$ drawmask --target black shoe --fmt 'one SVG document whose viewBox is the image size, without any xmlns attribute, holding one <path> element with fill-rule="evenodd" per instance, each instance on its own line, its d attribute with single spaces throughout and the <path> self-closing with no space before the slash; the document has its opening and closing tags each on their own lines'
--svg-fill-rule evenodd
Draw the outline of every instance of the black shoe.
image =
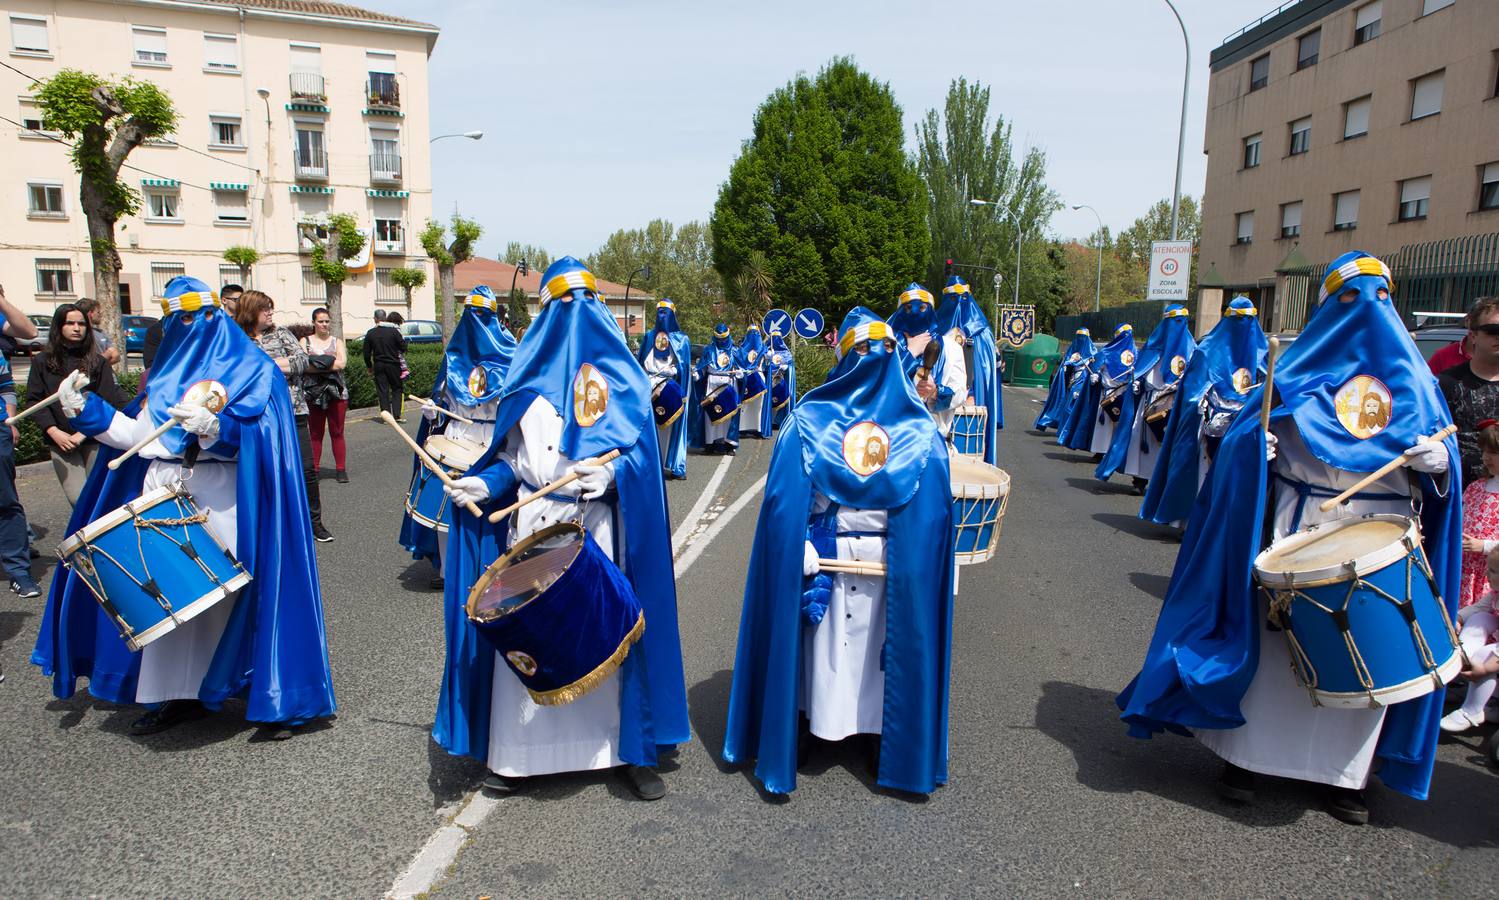
<svg viewBox="0 0 1499 900">
<path fill-rule="evenodd" d="M 19 580 L 13 579 L 10 582 L 10 590 L 15 593 L 24 598 L 36 598 L 41 596 L 41 589 L 36 583 L 28 580 L 23 582 Z"/>
<path fill-rule="evenodd" d="M 877 780 L 879 776 L 881 753 L 881 735 L 875 734 L 866 736 L 867 743 L 866 750 L 866 762 L 870 776 Z"/>
<path fill-rule="evenodd" d="M 314 522 L 312 528 L 313 536 L 317 542 L 333 542 L 334 536 L 325 528 L 321 522 Z"/>
<path fill-rule="evenodd" d="M 149 711 L 131 725 L 131 733 L 140 736 L 158 733 L 188 721 L 199 718 L 206 714 L 206 708 L 197 700 L 170 700 L 159 707 Z"/>
<path fill-rule="evenodd" d="M 1255 781 L 1253 773 L 1231 763 L 1226 763 L 1224 770 L 1217 782 L 1217 793 L 1224 799 L 1232 802 L 1246 804 L 1254 801 L 1255 791 Z"/>
<path fill-rule="evenodd" d="M 646 767 L 627 764 L 619 767 L 618 771 L 623 779 L 638 799 L 649 801 L 661 799 L 666 793 L 664 782 L 654 770 Z"/>
<path fill-rule="evenodd" d="M 439 590 L 443 589 L 445 584 L 444 576 L 440 573 L 434 573 L 429 580 L 429 589 Z"/>
<path fill-rule="evenodd" d="M 1135 477 L 1132 482 L 1131 493 L 1136 496 L 1144 496 L 1148 482 L 1145 478 Z"/>
<path fill-rule="evenodd" d="M 1324 805 L 1330 815 L 1342 822 L 1353 825 L 1363 825 L 1368 823 L 1368 810 L 1360 791 L 1347 788 L 1329 786 L 1324 789 Z"/>
<path fill-rule="evenodd" d="M 296 727 L 283 723 L 268 723 L 262 727 L 262 734 L 265 739 L 273 741 L 283 741 L 288 740 L 295 736 L 297 732 Z"/>
<path fill-rule="evenodd" d="M 723 451 L 724 455 L 731 456 L 737 456 L 736 452 L 737 448 L 732 445 L 727 445 Z"/>
<path fill-rule="evenodd" d="M 490 772 L 483 781 L 482 788 L 496 794 L 505 795 L 513 794 L 521 790 L 523 783 L 522 779 L 510 777 Z"/>
<path fill-rule="evenodd" d="M 1104 454 L 1100 453 L 1096 453 L 1092 455 L 1091 462 L 1095 464 L 1101 462 L 1103 458 Z"/>
<path fill-rule="evenodd" d="M 34 545 L 28 545 L 29 557 L 34 560 L 35 559 L 41 558 L 41 554 L 37 550 Z"/>
<path fill-rule="evenodd" d="M 337 469 L 335 475 L 336 481 L 341 484 L 345 484 L 349 483 L 349 478 L 346 470 L 342 469 Z"/>
</svg>

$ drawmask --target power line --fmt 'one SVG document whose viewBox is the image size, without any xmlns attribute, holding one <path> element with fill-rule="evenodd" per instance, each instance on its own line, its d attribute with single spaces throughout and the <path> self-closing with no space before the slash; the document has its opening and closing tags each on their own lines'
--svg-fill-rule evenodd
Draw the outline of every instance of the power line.
<svg viewBox="0 0 1499 900">
<path fill-rule="evenodd" d="M 32 128 L 0 114 L 0 121 L 4 121 L 16 126 L 23 130 L 71 148 L 75 147 L 73 143 L 57 135 L 40 130 Z M 181 180 L 143 169 L 128 163 L 122 163 L 120 167 L 163 180 L 207 191 L 213 191 L 213 188 Z"/>
</svg>

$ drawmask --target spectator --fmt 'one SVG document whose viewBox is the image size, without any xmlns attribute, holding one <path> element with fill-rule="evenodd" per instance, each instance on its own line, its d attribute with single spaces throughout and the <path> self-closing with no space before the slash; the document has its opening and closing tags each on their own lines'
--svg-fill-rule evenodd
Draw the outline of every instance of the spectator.
<svg viewBox="0 0 1499 900">
<path fill-rule="evenodd" d="M 76 305 L 88 318 L 94 337 L 95 344 L 101 356 L 112 366 L 118 363 L 120 358 L 119 350 L 114 346 L 112 341 L 100 327 L 102 319 L 102 309 L 97 300 L 85 297 L 80 299 Z"/>
<path fill-rule="evenodd" d="M 276 326 L 274 320 L 274 303 L 269 296 L 259 291 L 252 290 L 242 293 L 236 305 L 235 321 L 276 363 L 287 379 L 294 411 L 313 535 L 318 542 L 330 542 L 335 538 L 324 526 L 321 515 L 320 491 L 313 463 L 308 418 L 308 407 L 303 393 L 302 378 L 308 366 L 308 357 L 303 347 L 288 329 Z"/>
<path fill-rule="evenodd" d="M 112 368 L 98 350 L 87 315 L 76 304 L 68 303 L 58 307 L 53 316 L 47 344 L 32 361 L 27 384 L 27 396 L 33 403 L 56 392 L 65 378 L 74 371 L 83 371 L 90 381 L 86 390 L 97 394 L 117 409 L 126 405 L 115 380 Z M 70 506 L 75 505 L 98 450 L 98 442 L 74 429 L 57 404 L 39 409 L 32 419 L 47 438 L 54 470 Z"/>
<path fill-rule="evenodd" d="M 1450 368 L 1468 360 L 1472 357 L 1468 350 L 1468 336 L 1464 337 L 1440 348 L 1428 359 L 1428 366 L 1434 375 L 1438 375 Z"/>
<path fill-rule="evenodd" d="M 304 395 L 308 404 L 310 438 L 312 446 L 312 466 L 315 478 L 319 469 L 324 429 L 329 433 L 336 469 L 336 478 L 339 483 L 348 483 L 344 426 L 349 395 L 344 374 L 347 362 L 345 342 L 331 334 L 331 316 L 328 310 L 320 307 L 313 311 L 313 334 L 302 341 L 308 353 L 309 367 L 304 377 Z"/>
<path fill-rule="evenodd" d="M 41 591 L 31 574 L 30 549 L 25 512 L 17 494 L 15 480 L 15 445 L 19 438 L 16 425 L 0 428 L 0 563 L 9 579 L 11 590 L 25 598 L 40 597 Z M 7 300 L 4 289 L 0 286 L 0 333 L 23 340 L 33 339 L 37 333 L 35 325 Z M 0 358 L 0 399 L 8 416 L 16 413 L 16 400 L 13 377 L 8 359 Z"/>
<path fill-rule="evenodd" d="M 1467 341 L 1471 358 L 1444 371 L 1439 377 L 1440 386 L 1458 429 L 1457 437 L 1462 463 L 1462 483 L 1465 488 L 1474 481 L 1485 477 L 1476 429 L 1478 422 L 1487 419 L 1499 419 L 1499 296 L 1488 296 L 1477 300 L 1468 314 L 1467 323 L 1470 330 Z"/>
<path fill-rule="evenodd" d="M 404 350 L 407 346 L 402 328 L 404 324 L 404 318 L 399 312 L 393 311 L 387 315 L 387 322 L 403 332 L 403 351 L 399 354 L 400 374 L 400 389 L 397 393 L 395 401 L 396 407 L 396 417 L 398 422 L 404 422 L 404 404 L 406 384 L 410 376 L 410 372 Z"/>
<path fill-rule="evenodd" d="M 380 320 L 380 311 L 376 310 L 377 324 L 366 333 L 363 348 L 363 356 L 366 369 L 371 371 L 374 379 L 380 408 L 400 420 L 401 369 L 406 342 L 399 328 L 400 318 L 399 313 L 394 313 Z"/>
</svg>

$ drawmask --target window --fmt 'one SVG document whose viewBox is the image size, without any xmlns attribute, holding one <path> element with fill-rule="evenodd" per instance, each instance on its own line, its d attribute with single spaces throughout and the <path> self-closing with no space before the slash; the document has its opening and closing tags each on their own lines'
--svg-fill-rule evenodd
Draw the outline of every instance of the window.
<svg viewBox="0 0 1499 900">
<path fill-rule="evenodd" d="M 374 227 L 372 237 L 374 242 L 373 251 L 379 253 L 404 253 L 403 232 L 404 205 L 402 200 L 389 198 L 377 198 L 373 204 L 373 215 Z"/>
<path fill-rule="evenodd" d="M 231 148 L 240 149 L 244 147 L 241 118 L 237 116 L 217 115 L 210 115 L 210 127 L 209 146 L 216 148 Z"/>
<path fill-rule="evenodd" d="M 216 71 L 237 71 L 239 67 L 237 36 L 230 34 L 219 34 L 204 32 L 204 47 L 205 69 Z"/>
<path fill-rule="evenodd" d="M 1456 0 L 1424 0 L 1422 15 L 1427 15 L 1452 5 Z"/>
<path fill-rule="evenodd" d="M 1354 46 L 1359 45 L 1375 39 L 1381 33 L 1382 15 L 1382 0 L 1376 0 L 1357 9 L 1355 16 Z"/>
<path fill-rule="evenodd" d="M 1479 210 L 1499 209 L 1499 161 L 1483 166 L 1480 172 L 1480 185 Z"/>
<path fill-rule="evenodd" d="M 302 302 L 307 303 L 319 303 L 326 302 L 326 284 L 318 277 L 314 268 L 310 266 L 301 266 L 302 276 Z"/>
<path fill-rule="evenodd" d="M 326 194 L 296 194 L 294 198 L 298 225 L 299 247 L 301 252 L 309 252 L 315 247 L 316 242 L 326 240 L 328 236 L 327 223 L 331 207 L 331 196 Z"/>
<path fill-rule="evenodd" d="M 1268 84 L 1269 72 L 1269 55 L 1265 54 L 1250 62 L 1250 92 L 1264 87 Z"/>
<path fill-rule="evenodd" d="M 1281 205 L 1281 238 L 1292 238 L 1300 236 L 1301 230 L 1302 202 L 1297 201 Z"/>
<path fill-rule="evenodd" d="M 1368 131 L 1368 123 L 1372 100 L 1371 95 L 1345 103 L 1345 116 L 1344 139 L 1352 138 L 1366 135 Z"/>
<path fill-rule="evenodd" d="M 153 296 L 159 298 L 164 297 L 166 286 L 173 278 L 185 275 L 185 266 L 181 263 L 167 262 L 169 263 L 151 263 L 150 267 L 153 291 Z"/>
<path fill-rule="evenodd" d="M 1352 230 L 1357 227 L 1360 194 L 1358 190 L 1334 194 L 1334 218 L 1333 227 L 1334 231 Z"/>
<path fill-rule="evenodd" d="M 1298 51 L 1297 70 L 1305 69 L 1316 64 L 1319 58 L 1320 40 L 1320 27 L 1302 36 L 1298 41 Z"/>
<path fill-rule="evenodd" d="M 1247 169 L 1258 167 L 1260 163 L 1262 134 L 1256 134 L 1244 139 L 1243 168 Z"/>
<path fill-rule="evenodd" d="M 1289 123 L 1290 138 L 1289 155 L 1298 155 L 1308 152 L 1310 145 L 1311 117 L 1306 117 Z"/>
<path fill-rule="evenodd" d="M 327 162 L 324 135 L 321 124 L 305 122 L 296 122 L 296 175 L 327 177 Z"/>
<path fill-rule="evenodd" d="M 63 203 L 63 189 L 61 183 L 28 183 L 28 216 L 35 218 L 66 218 L 66 213 Z"/>
<path fill-rule="evenodd" d="M 219 290 L 222 291 L 223 287 L 227 285 L 236 284 L 248 290 L 254 288 L 254 272 L 253 267 L 246 271 L 246 277 L 242 277 L 239 267 L 231 264 L 219 264 Z"/>
<path fill-rule="evenodd" d="M 381 127 L 370 129 L 371 156 L 370 161 L 371 181 L 398 182 L 402 179 L 399 132 L 394 129 Z"/>
<path fill-rule="evenodd" d="M 223 224 L 248 224 L 249 220 L 247 191 L 243 189 L 217 189 L 213 190 L 215 209 L 215 221 Z"/>
<path fill-rule="evenodd" d="M 1406 180 L 1400 183 L 1400 201 L 1397 220 L 1402 221 L 1424 220 L 1427 216 L 1431 182 L 1430 175 Z"/>
<path fill-rule="evenodd" d="M 71 264 L 68 259 L 36 259 L 37 293 L 47 295 L 73 295 Z"/>
<path fill-rule="evenodd" d="M 368 51 L 366 55 L 368 72 L 367 93 L 370 107 L 399 108 L 399 88 L 397 83 L 394 53 L 379 51 Z"/>
<path fill-rule="evenodd" d="M 405 298 L 403 289 L 391 279 L 392 268 L 375 268 L 375 274 L 376 294 L 375 298 L 376 302 L 404 302 Z"/>
<path fill-rule="evenodd" d="M 291 64 L 290 81 L 292 99 L 316 100 L 320 101 L 326 99 L 322 73 L 320 48 L 316 45 L 293 43 L 290 46 L 290 60 Z"/>
<path fill-rule="evenodd" d="M 157 189 L 146 189 L 145 196 L 147 207 L 146 220 L 165 220 L 180 221 L 180 193 L 174 189 Z"/>
<path fill-rule="evenodd" d="M 1444 69 L 1421 77 L 1412 81 L 1412 102 L 1410 119 L 1415 120 L 1440 113 L 1444 83 Z"/>
<path fill-rule="evenodd" d="M 163 66 L 168 64 L 166 33 L 163 28 L 148 26 L 132 26 L 134 45 L 134 55 L 133 59 L 136 64 Z"/>
<path fill-rule="evenodd" d="M 46 19 L 19 15 L 10 15 L 11 44 L 12 52 L 24 54 L 50 55 L 48 28 Z"/>
<path fill-rule="evenodd" d="M 1243 245 L 1252 243 L 1253 235 L 1254 211 L 1240 212 L 1236 217 L 1236 244 Z"/>
</svg>

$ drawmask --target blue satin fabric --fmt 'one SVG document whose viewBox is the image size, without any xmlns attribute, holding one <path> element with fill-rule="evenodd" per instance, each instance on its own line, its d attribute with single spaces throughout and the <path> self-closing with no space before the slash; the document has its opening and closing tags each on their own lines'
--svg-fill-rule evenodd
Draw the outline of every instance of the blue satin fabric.
<svg viewBox="0 0 1499 900">
<path fill-rule="evenodd" d="M 760 415 L 757 421 L 746 423 L 741 420 L 741 425 L 757 432 L 764 437 L 769 437 L 773 431 L 771 406 L 769 392 L 770 381 L 768 365 L 768 346 L 758 326 L 751 325 L 746 330 L 745 336 L 737 348 L 736 359 L 738 365 L 747 372 L 758 370 L 764 378 L 767 390 L 760 407 Z M 739 385 L 741 399 L 745 396 L 744 382 L 741 377 Z M 750 360 L 750 352 L 754 352 L 754 362 Z"/>
<path fill-rule="evenodd" d="M 774 429 L 782 427 L 790 413 L 798 403 L 796 387 L 796 372 L 794 356 L 781 335 L 773 333 L 770 337 L 770 352 L 774 355 L 782 355 L 785 360 L 784 365 L 778 366 L 771 360 L 769 374 L 773 375 L 777 370 L 784 374 L 788 390 L 788 401 L 781 409 L 772 412 Z M 767 376 L 767 383 L 771 384 L 771 379 Z"/>
<path fill-rule="evenodd" d="M 175 313 L 164 317 L 162 341 L 151 370 L 150 387 L 147 403 L 152 421 L 158 426 L 172 418 L 166 410 L 180 403 L 193 384 L 212 378 L 227 390 L 228 400 L 223 411 L 238 419 L 250 418 L 266 407 L 272 385 L 278 380 L 265 375 L 267 365 L 285 387 L 285 377 L 225 311 L 206 308 L 193 313 Z M 179 426 L 174 426 L 159 439 L 173 455 L 180 455 L 189 443 L 189 434 Z"/>
<path fill-rule="evenodd" d="M 215 710 L 231 697 L 246 699 L 246 719 L 259 722 L 298 722 L 334 715 L 336 708 L 328 658 L 320 585 L 290 395 L 283 374 L 222 312 L 212 318 L 233 328 L 229 331 L 200 316 L 189 326 L 176 314 L 167 317 L 162 353 L 184 353 L 189 360 L 211 355 L 197 345 L 197 327 L 213 351 L 233 355 L 231 370 L 212 368 L 195 373 L 176 359 L 158 357 L 158 365 L 173 373 L 172 389 L 210 376 L 233 388 L 222 428 L 238 430 L 236 515 L 239 523 L 236 557 L 253 578 L 240 594 L 200 689 L 199 699 Z M 88 693 L 111 703 L 134 703 L 141 656 L 132 654 L 85 584 L 69 568 L 57 567 L 31 660 L 52 677 L 54 695 L 64 699 L 73 695 L 80 677 L 89 679 Z M 105 465 L 121 451 L 103 446 L 67 525 L 69 534 L 139 496 L 150 461 L 136 456 L 113 472 Z M 165 394 L 154 367 L 150 390 Z M 139 413 L 141 398 L 122 410 L 126 416 Z M 248 397 L 265 397 L 263 405 L 254 408 Z"/>
<path fill-rule="evenodd" d="M 971 293 L 947 294 L 937 316 L 939 333 L 946 334 L 955 328 L 961 331 L 972 350 L 972 369 L 969 373 L 975 405 L 986 409 L 988 413 L 984 460 L 991 465 L 996 464 L 998 431 L 1003 429 L 1004 414 L 1002 396 L 1002 381 L 998 367 L 998 355 L 994 333 Z"/>
<path fill-rule="evenodd" d="M 708 373 L 719 374 L 726 373 L 737 367 L 737 346 L 730 336 L 719 337 L 715 335 L 714 339 L 703 348 L 693 374 L 686 417 L 688 421 L 688 447 L 700 450 L 705 447 L 705 427 L 708 423 L 701 405 L 708 392 L 706 386 Z M 735 415 L 731 421 L 727 439 L 732 443 L 737 443 L 739 435 L 739 416 Z M 717 357 L 720 352 L 728 354 L 728 365 L 718 366 Z"/>
<path fill-rule="evenodd" d="M 1072 374 L 1084 366 L 1096 354 L 1097 349 L 1086 329 L 1079 329 L 1069 346 L 1064 353 L 1051 381 L 1047 399 L 1033 426 L 1037 431 L 1059 426 L 1065 421 L 1069 403 Z"/>
<path fill-rule="evenodd" d="M 614 559 L 640 599 L 646 620 L 645 634 L 621 666 L 619 754 L 631 764 L 655 765 L 658 749 L 690 740 L 665 492 L 649 397 L 649 382 L 602 303 L 578 290 L 547 303 L 520 341 L 499 406 L 494 442 L 471 472 L 491 483 L 492 497 L 483 506 L 485 518 L 455 513 L 444 558 L 446 657 L 432 737 L 451 754 L 486 760 L 495 651 L 466 619 L 467 593 L 482 571 L 508 548 L 508 519 L 491 526 L 486 515 L 515 501 L 517 482 L 512 469 L 497 457 L 506 437 L 538 396 L 558 408 L 567 423 L 561 453 L 575 461 L 616 448 L 623 454 L 613 461 L 617 497 Z M 607 375 L 609 390 L 608 411 L 592 426 L 581 426 L 573 415 L 571 385 L 577 370 L 586 362 Z"/>
<path fill-rule="evenodd" d="M 769 793 L 788 794 L 796 786 L 796 745 L 802 673 L 801 557 L 815 491 L 821 491 L 840 503 L 861 508 L 888 508 L 887 545 L 886 607 L 885 686 L 878 783 L 885 787 L 926 794 L 947 781 L 949 680 L 951 663 L 953 538 L 948 449 L 916 396 L 894 356 L 889 356 L 881 347 L 807 395 L 788 420 L 774 448 L 746 582 L 723 754 L 729 763 L 756 761 L 755 773 Z M 841 445 L 842 423 L 873 420 L 893 436 L 901 435 L 900 462 L 893 458 L 875 476 L 897 469 L 892 479 L 860 479 L 844 464 Z"/>
<path fill-rule="evenodd" d="M 1096 478 L 1106 481 L 1125 464 L 1131 440 L 1140 440 L 1135 431 L 1137 409 L 1150 386 L 1145 382 L 1152 370 L 1161 365 L 1166 366 L 1164 381 L 1166 385 L 1175 384 L 1181 376 L 1171 370 L 1171 362 L 1178 357 L 1188 363 L 1194 354 L 1197 346 L 1191 335 L 1186 315 L 1164 317 L 1140 351 L 1134 366 L 1134 381 L 1140 388 L 1139 394 L 1132 390 L 1126 393 L 1110 446 L 1094 472 Z M 1167 307 L 1167 313 L 1184 308 L 1177 303 Z M 1138 423 L 1142 429 L 1146 427 L 1143 421 Z"/>
<path fill-rule="evenodd" d="M 1252 582 L 1253 560 L 1261 548 L 1267 484 L 1265 441 L 1259 421 L 1263 386 L 1254 389 L 1225 437 L 1195 505 L 1142 670 L 1116 700 L 1132 736 L 1147 737 L 1166 729 L 1183 734 L 1194 728 L 1233 728 L 1245 723 L 1240 704 L 1256 672 L 1263 627 Z M 1375 752 L 1384 762 L 1378 773 L 1387 786 L 1418 799 L 1426 798 L 1433 765 L 1444 691 L 1389 707 Z M 1397 409 L 1421 409 L 1421 382 L 1434 382 L 1412 344 L 1409 354 L 1400 352 L 1401 338 L 1410 343 L 1397 317 L 1386 318 L 1377 310 L 1343 310 L 1332 316 L 1319 309 L 1298 340 L 1329 354 L 1328 365 L 1336 369 L 1339 357 L 1358 351 L 1336 331 L 1349 325 L 1360 338 L 1390 350 L 1395 360 L 1380 368 L 1394 383 L 1409 386 L 1416 396 L 1395 392 Z M 1443 497 L 1430 475 L 1419 475 L 1423 545 L 1450 614 L 1455 614 L 1461 547 L 1461 492 L 1450 482 Z M 1320 356 L 1304 351 L 1288 361 L 1285 382 L 1277 364 L 1272 425 L 1292 419 L 1304 438 L 1316 423 L 1310 420 L 1325 387 Z M 1427 433 L 1431 423 L 1414 414 L 1390 422 L 1402 451 Z M 1455 438 L 1448 437 L 1449 483 L 1459 470 Z M 1380 335 L 1370 320 L 1400 331 Z M 1389 304 L 1371 297 L 1352 303 Z M 1438 429 L 1452 420 L 1446 415 L 1433 424 Z"/>
<path fill-rule="evenodd" d="M 1209 389 L 1216 388 L 1224 397 L 1240 397 L 1233 389 L 1233 374 L 1242 368 L 1250 372 L 1254 384 L 1263 380 L 1267 355 L 1267 340 L 1256 316 L 1250 315 L 1225 315 L 1198 347 L 1181 380 L 1154 468 L 1139 514 L 1140 518 L 1162 524 L 1185 521 L 1190 514 L 1199 488 L 1199 434 L 1202 421 L 1200 402 Z M 1231 300 L 1230 309 L 1248 311 L 1254 306 L 1245 296 Z"/>
<path fill-rule="evenodd" d="M 1127 351 L 1134 353 L 1133 332 L 1127 325 L 1121 325 L 1110 342 L 1099 350 L 1086 366 L 1070 395 L 1067 416 L 1058 433 L 1058 443 L 1073 450 L 1087 450 L 1090 446 L 1104 390 L 1104 384 L 1092 382 L 1091 374 L 1104 373 L 1116 381 L 1128 373 L 1133 363 L 1124 362 L 1123 354 Z"/>
<path fill-rule="evenodd" d="M 637 356 L 642 364 L 649 353 L 661 356 L 669 354 L 674 358 L 677 369 L 676 381 L 685 399 L 691 393 L 691 346 L 689 337 L 677 327 L 675 313 L 671 308 L 658 307 L 656 324 L 653 330 L 645 336 Z M 691 411 L 678 417 L 671 427 L 664 468 L 677 478 L 686 478 L 687 429 Z M 656 333 L 666 333 L 670 345 L 665 351 L 656 351 L 655 346 Z"/>
</svg>

